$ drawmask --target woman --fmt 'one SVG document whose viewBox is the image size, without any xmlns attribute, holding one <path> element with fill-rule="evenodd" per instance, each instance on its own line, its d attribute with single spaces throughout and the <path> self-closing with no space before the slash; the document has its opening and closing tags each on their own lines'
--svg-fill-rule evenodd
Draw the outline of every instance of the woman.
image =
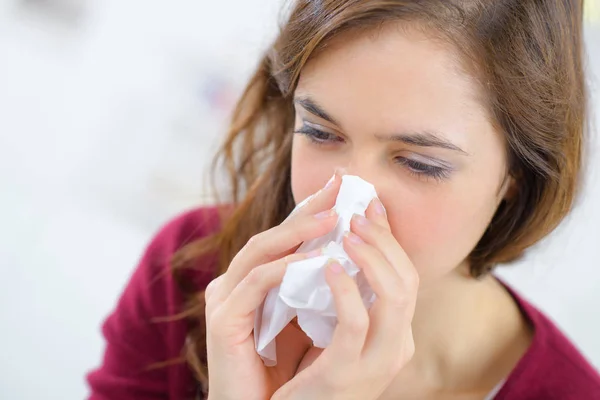
<svg viewBox="0 0 600 400">
<path fill-rule="evenodd" d="M 275 42 L 260 63 L 235 110 L 229 134 L 216 160 L 215 173 L 224 164 L 231 180 L 231 194 L 215 207 L 191 211 L 168 224 L 152 241 L 115 310 L 102 328 L 108 342 L 102 366 L 88 376 L 93 399 L 179 399 L 205 396 L 211 400 L 234 399 L 600 399 L 600 377 L 548 319 L 489 273 L 498 264 L 516 260 L 526 249 L 550 233 L 571 210 L 580 179 L 587 102 L 582 64 L 582 0 L 487 0 L 297 0 Z M 378 299 L 368 311 L 363 306 L 355 284 L 336 263 L 330 263 L 326 276 L 334 297 L 339 320 L 330 347 L 317 349 L 293 322 L 277 338 L 277 366 L 267 368 L 256 353 L 253 336 L 254 313 L 269 289 L 278 285 L 289 262 L 311 255 L 291 255 L 301 242 L 321 236 L 335 227 L 336 215 L 331 212 L 343 172 L 359 176 L 375 185 L 381 201 L 371 203 L 364 218 L 355 217 L 343 247 L 365 274 Z M 328 183 L 324 189 L 300 211 L 287 218 L 295 205 Z"/>
</svg>

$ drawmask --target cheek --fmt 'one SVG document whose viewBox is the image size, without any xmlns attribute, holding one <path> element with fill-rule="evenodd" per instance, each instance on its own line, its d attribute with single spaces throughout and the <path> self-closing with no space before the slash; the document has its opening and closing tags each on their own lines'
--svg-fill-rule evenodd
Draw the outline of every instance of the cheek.
<svg viewBox="0 0 600 400">
<path fill-rule="evenodd" d="M 464 176 L 454 181 L 437 186 L 409 181 L 400 182 L 393 178 L 384 178 L 387 174 L 382 172 L 378 174 L 367 174 L 378 190 L 379 196 L 386 207 L 393 234 L 410 258 L 419 272 L 422 281 L 431 280 L 447 274 L 461 264 L 477 243 L 485 230 L 497 206 L 496 188 L 482 183 L 496 181 L 493 176 Z M 295 137 L 292 152 L 291 180 L 293 196 L 297 204 L 323 187 L 333 174 L 336 167 L 347 166 L 344 153 L 329 153 L 326 158 L 316 149 L 299 137 Z"/>
<path fill-rule="evenodd" d="M 295 136 L 292 148 L 291 169 L 291 183 L 293 195 L 296 205 L 323 187 L 329 180 L 335 172 L 335 168 L 341 165 L 334 157 L 319 157 L 311 147 L 303 142 L 302 138 Z"/>
<path fill-rule="evenodd" d="M 395 198 L 403 200 L 386 204 L 393 204 L 388 210 L 389 219 L 395 237 L 411 259 L 423 280 L 429 280 L 445 275 L 460 265 L 476 245 L 486 228 L 495 210 L 495 199 L 488 191 L 475 192 L 443 190 L 436 192 L 415 194 L 407 193 Z"/>
</svg>

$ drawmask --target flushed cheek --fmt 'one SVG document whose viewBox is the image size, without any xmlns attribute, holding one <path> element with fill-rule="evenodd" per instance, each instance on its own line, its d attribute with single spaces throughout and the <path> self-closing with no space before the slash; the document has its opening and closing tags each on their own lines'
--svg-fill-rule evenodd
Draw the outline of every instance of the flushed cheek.
<svg viewBox="0 0 600 400">
<path fill-rule="evenodd" d="M 427 199 L 422 198 L 412 204 L 396 204 L 392 207 L 388 207 L 388 213 L 393 234 L 409 257 L 419 272 L 421 279 L 427 280 L 442 276 L 448 273 L 458 266 L 468 255 L 477 242 L 485 226 L 485 219 L 474 216 L 472 210 L 473 204 L 465 204 L 464 199 L 454 199 L 446 197 L 441 201 L 437 198 Z"/>
</svg>

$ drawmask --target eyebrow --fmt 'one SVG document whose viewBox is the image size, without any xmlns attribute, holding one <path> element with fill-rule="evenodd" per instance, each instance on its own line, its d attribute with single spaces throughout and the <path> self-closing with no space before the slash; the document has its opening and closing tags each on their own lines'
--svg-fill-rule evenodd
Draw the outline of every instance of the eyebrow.
<svg viewBox="0 0 600 400">
<path fill-rule="evenodd" d="M 421 131 L 417 132 L 408 132 L 386 136 L 380 135 L 376 135 L 376 139 L 383 141 L 396 141 L 415 146 L 422 147 L 437 147 L 451 150 L 459 152 L 465 155 L 469 155 L 468 153 L 449 141 L 443 138 L 443 136 L 433 131 Z"/>
<path fill-rule="evenodd" d="M 299 105 L 312 114 L 333 124 L 340 126 L 340 124 L 323 109 L 317 102 L 312 99 L 308 97 L 301 97 L 294 99 L 294 103 Z"/>
<path fill-rule="evenodd" d="M 410 145 L 421 147 L 437 147 L 451 150 L 459 152 L 465 155 L 469 155 L 468 153 L 443 137 L 443 135 L 431 130 L 424 130 L 426 131 L 406 132 L 398 134 L 386 135 L 376 135 L 376 138 L 381 141 L 386 141 L 401 142 Z M 333 124 L 340 126 L 340 124 L 331 116 L 315 101 L 307 96 L 294 99 L 294 103 L 299 105 L 312 114 Z"/>
</svg>

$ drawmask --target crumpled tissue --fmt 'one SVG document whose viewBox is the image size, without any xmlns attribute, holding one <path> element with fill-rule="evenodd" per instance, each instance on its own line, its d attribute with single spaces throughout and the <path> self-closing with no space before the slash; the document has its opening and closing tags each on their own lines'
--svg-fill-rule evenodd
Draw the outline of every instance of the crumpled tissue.
<svg viewBox="0 0 600 400">
<path fill-rule="evenodd" d="M 316 347 L 325 348 L 330 344 L 337 319 L 333 296 L 325 278 L 325 267 L 330 259 L 336 259 L 341 265 L 347 274 L 355 280 L 365 306 L 369 308 L 375 299 L 375 295 L 366 280 L 363 273 L 344 251 L 342 241 L 345 233 L 349 231 L 351 219 L 354 214 L 365 215 L 365 211 L 369 204 L 377 196 L 374 186 L 357 176 L 344 175 L 334 208 L 339 218 L 333 231 L 321 237 L 303 243 L 295 253 L 306 253 L 316 249 L 322 249 L 322 255 L 288 264 L 281 285 L 270 290 L 261 306 L 256 313 L 254 332 L 256 349 L 266 366 L 276 366 L 276 336 L 296 317 L 299 326 L 313 342 Z M 292 213 L 312 198 L 315 194 L 298 204 Z"/>
</svg>

